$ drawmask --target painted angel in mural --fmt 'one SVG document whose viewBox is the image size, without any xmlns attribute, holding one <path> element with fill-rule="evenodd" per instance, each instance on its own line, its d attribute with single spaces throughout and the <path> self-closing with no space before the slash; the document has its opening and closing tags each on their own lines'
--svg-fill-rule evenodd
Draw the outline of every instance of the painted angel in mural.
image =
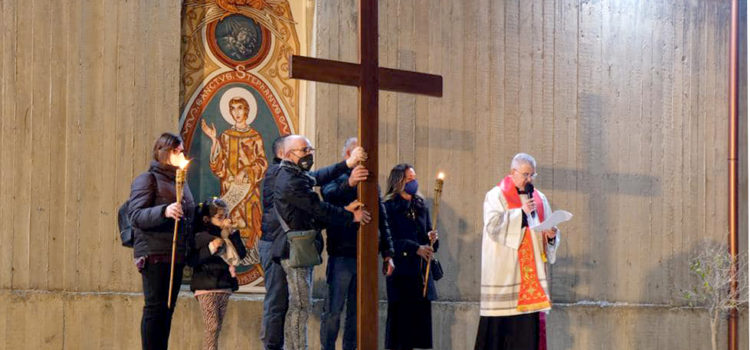
<svg viewBox="0 0 750 350">
<path fill-rule="evenodd" d="M 261 236 L 261 183 L 268 165 L 261 135 L 250 126 L 257 114 L 257 102 L 251 93 L 244 88 L 236 87 L 226 91 L 220 101 L 221 114 L 232 126 L 217 137 L 215 126 L 206 124 L 205 120 L 201 120 L 201 127 L 204 134 L 211 139 L 212 144 L 210 153 L 209 164 L 212 171 L 220 180 L 221 195 L 230 209 L 230 217 L 235 227 L 239 229 L 242 237 L 248 240 L 250 246 Z"/>
<path fill-rule="evenodd" d="M 211 1 L 201 0 L 185 0 L 184 3 L 187 8 L 201 8 L 205 9 L 204 17 L 193 33 L 194 35 L 198 33 L 198 30 L 208 23 L 218 20 L 223 20 L 232 15 L 237 14 L 251 18 L 272 32 L 277 37 L 283 36 L 276 28 L 273 21 L 278 21 L 294 23 L 292 19 L 279 15 L 277 10 L 280 5 L 284 3 L 284 0 L 215 0 Z"/>
<path fill-rule="evenodd" d="M 258 52 L 260 44 L 260 27 L 256 30 L 242 21 L 236 18 L 231 17 L 224 20 L 222 24 L 223 33 L 219 34 L 218 42 L 221 48 L 228 56 L 234 60 L 241 61 L 246 60 Z"/>
</svg>

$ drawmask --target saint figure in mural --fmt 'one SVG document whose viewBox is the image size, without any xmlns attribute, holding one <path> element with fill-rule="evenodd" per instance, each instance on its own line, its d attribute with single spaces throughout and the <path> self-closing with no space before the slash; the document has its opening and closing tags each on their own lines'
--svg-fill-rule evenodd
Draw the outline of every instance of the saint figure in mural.
<svg viewBox="0 0 750 350">
<path fill-rule="evenodd" d="M 219 179 L 222 199 L 227 203 L 233 225 L 240 230 L 242 237 L 247 239 L 246 246 L 253 246 L 261 234 L 261 183 L 268 165 L 261 135 L 249 125 L 255 120 L 257 113 L 257 102 L 251 93 L 244 88 L 236 87 L 226 91 L 220 101 L 220 108 L 222 116 L 232 127 L 222 132 L 218 138 L 214 124 L 208 125 L 202 118 L 201 125 L 203 133 L 210 138 L 212 143 L 209 160 L 210 169 Z"/>
</svg>

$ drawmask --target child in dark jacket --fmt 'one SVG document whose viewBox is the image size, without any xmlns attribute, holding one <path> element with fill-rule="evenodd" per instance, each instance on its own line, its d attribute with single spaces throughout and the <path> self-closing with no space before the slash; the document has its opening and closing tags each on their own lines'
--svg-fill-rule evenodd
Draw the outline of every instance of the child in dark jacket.
<svg viewBox="0 0 750 350">
<path fill-rule="evenodd" d="M 228 217 L 227 205 L 220 199 L 211 199 L 200 204 L 195 215 L 198 227 L 195 234 L 192 261 L 194 265 L 191 288 L 200 305 L 205 327 L 203 345 L 203 349 L 208 350 L 218 349 L 218 339 L 229 298 L 233 291 L 238 290 L 238 282 L 235 275 L 234 268 L 246 257 L 247 253 L 238 231 L 231 229 L 231 221 Z"/>
</svg>

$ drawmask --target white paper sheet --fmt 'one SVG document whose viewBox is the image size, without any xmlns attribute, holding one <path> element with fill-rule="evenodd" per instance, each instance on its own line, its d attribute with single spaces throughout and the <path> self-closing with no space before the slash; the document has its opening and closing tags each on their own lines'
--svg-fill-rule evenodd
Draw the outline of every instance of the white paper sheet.
<svg viewBox="0 0 750 350">
<path fill-rule="evenodd" d="M 548 215 L 545 221 L 539 224 L 532 226 L 530 229 L 539 232 L 551 229 L 552 227 L 564 222 L 569 221 L 573 216 L 571 213 L 563 210 L 555 210 L 552 214 Z"/>
</svg>

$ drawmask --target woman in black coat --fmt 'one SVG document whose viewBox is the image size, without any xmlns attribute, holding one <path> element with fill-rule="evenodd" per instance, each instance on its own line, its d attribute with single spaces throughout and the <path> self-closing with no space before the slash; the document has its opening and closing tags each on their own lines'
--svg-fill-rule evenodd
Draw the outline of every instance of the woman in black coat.
<svg viewBox="0 0 750 350">
<path fill-rule="evenodd" d="M 423 297 L 424 277 L 427 263 L 439 246 L 437 232 L 432 230 L 429 210 L 426 206 L 423 198 L 418 193 L 418 184 L 414 168 L 408 164 L 398 164 L 392 170 L 388 179 L 388 190 L 385 197 L 384 203 L 395 249 L 394 260 L 396 268 L 393 274 L 386 278 L 387 285 L 388 307 L 385 347 L 392 350 L 400 350 L 418 348 L 432 348 L 431 301 L 437 298 L 434 282 L 430 274 L 428 281 L 427 295 Z M 430 247 L 431 239 L 435 244 Z"/>
<path fill-rule="evenodd" d="M 192 220 L 195 207 L 192 194 L 186 183 L 183 189 L 183 198 L 180 204 L 176 202 L 175 178 L 177 168 L 174 164 L 184 151 L 181 138 L 171 133 L 164 133 L 157 140 L 153 149 L 153 158 L 149 170 L 139 175 L 132 183 L 128 209 L 130 222 L 134 230 L 134 256 L 136 265 L 142 277 L 144 300 L 141 328 L 142 349 L 167 349 L 172 317 L 174 310 L 174 302 L 171 308 L 167 307 L 169 288 L 173 232 L 176 218 L 180 220 L 177 238 L 172 300 L 176 300 L 182 280 L 182 273 L 187 252 L 187 242 L 192 239 Z"/>
</svg>

